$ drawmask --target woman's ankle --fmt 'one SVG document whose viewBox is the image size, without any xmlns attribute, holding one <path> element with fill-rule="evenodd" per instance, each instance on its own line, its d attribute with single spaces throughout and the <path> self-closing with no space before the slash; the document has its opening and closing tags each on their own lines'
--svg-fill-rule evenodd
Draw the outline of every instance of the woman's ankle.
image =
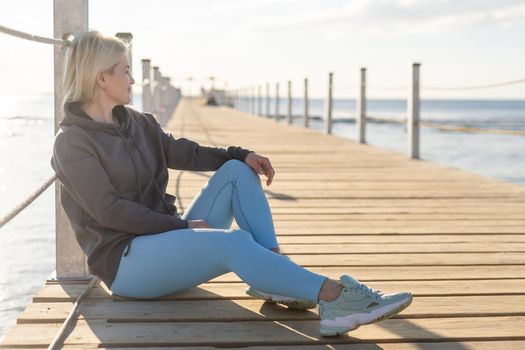
<svg viewBox="0 0 525 350">
<path fill-rule="evenodd" d="M 341 293 L 343 289 L 343 286 L 337 281 L 327 278 L 324 282 L 321 288 L 318 296 L 318 300 L 328 301 L 332 301 L 338 298 Z"/>
</svg>

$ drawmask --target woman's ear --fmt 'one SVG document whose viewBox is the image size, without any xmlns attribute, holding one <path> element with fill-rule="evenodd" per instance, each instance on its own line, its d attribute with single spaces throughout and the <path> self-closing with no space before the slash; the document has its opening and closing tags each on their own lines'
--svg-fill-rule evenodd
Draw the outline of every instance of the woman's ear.
<svg viewBox="0 0 525 350">
<path fill-rule="evenodd" d="M 103 90 L 105 90 L 106 86 L 106 80 L 103 71 L 98 71 L 96 75 L 96 82 L 99 87 Z"/>
</svg>

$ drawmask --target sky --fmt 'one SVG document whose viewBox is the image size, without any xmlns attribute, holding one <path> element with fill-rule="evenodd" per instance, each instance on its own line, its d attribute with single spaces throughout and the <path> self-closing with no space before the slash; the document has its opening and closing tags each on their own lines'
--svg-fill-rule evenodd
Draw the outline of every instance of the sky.
<svg viewBox="0 0 525 350">
<path fill-rule="evenodd" d="M 525 83 L 490 89 L 458 91 L 435 91 L 424 87 L 443 87 L 474 86 L 525 79 L 525 0 L 201 0 L 154 0 L 142 1 L 90 0 L 89 5 L 89 28 L 113 35 L 118 32 L 131 32 L 133 36 L 133 70 L 136 81 L 142 80 L 141 59 L 148 58 L 185 93 L 195 93 L 201 85 L 208 87 L 212 75 L 216 87 L 234 89 L 253 87 L 269 83 L 272 96 L 276 82 L 280 84 L 281 97 L 285 95 L 287 81 L 291 79 L 294 98 L 302 96 L 303 79 L 308 77 L 311 97 L 325 97 L 329 72 L 334 72 L 334 98 L 352 98 L 356 96 L 360 67 L 367 67 L 368 98 L 405 98 L 411 75 L 412 62 L 421 63 L 421 97 L 426 98 L 453 99 L 525 99 Z M 26 41 L 0 33 L 0 93 L 44 93 L 53 91 L 53 50 L 51 45 Z M 0 25 L 46 37 L 53 37 L 53 0 L 17 0 L 2 2 L 0 6 Z M 385 87 L 401 87 L 397 90 L 377 89 Z"/>
</svg>

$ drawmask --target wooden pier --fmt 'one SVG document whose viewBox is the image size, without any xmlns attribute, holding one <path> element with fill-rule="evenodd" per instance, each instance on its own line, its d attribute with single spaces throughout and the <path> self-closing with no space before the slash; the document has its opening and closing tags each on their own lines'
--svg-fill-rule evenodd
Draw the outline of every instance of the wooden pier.
<svg viewBox="0 0 525 350">
<path fill-rule="evenodd" d="M 248 346 L 259 349 L 455 349 L 525 349 L 525 187 L 425 161 L 408 159 L 403 155 L 263 117 L 258 117 L 225 107 L 206 107 L 198 100 L 183 99 L 166 127 L 175 137 L 184 136 L 205 145 L 224 147 L 231 145 L 243 146 L 270 158 L 276 171 L 275 182 L 268 188 L 265 176 L 261 179 L 274 216 L 278 239 L 284 252 L 296 262 L 314 271 L 336 279 L 342 274 L 349 274 L 384 292 L 411 291 L 414 295 L 413 304 L 397 317 L 377 324 L 364 326 L 341 337 L 320 337 L 317 310 L 292 310 L 248 297 L 244 292 L 246 285 L 234 273 L 228 273 L 195 288 L 154 301 L 133 300 L 114 296 L 103 284 L 97 284 L 80 307 L 77 321 L 67 332 L 64 349 L 125 348 L 166 348 L 203 349 L 243 347 Z M 58 332 L 76 300 L 86 287 L 88 282 L 61 283 L 50 280 L 36 295 L 3 340 L 0 348 L 46 348 Z M 182 212 L 213 173 L 170 170 L 169 192 L 178 196 L 178 209 Z"/>
</svg>

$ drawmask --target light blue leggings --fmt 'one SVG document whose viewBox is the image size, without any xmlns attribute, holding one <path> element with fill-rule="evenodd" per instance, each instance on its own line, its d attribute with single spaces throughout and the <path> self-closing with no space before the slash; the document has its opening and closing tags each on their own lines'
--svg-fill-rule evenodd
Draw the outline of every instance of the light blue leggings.
<svg viewBox="0 0 525 350">
<path fill-rule="evenodd" d="M 172 294 L 197 286 L 225 273 L 232 271 L 253 288 L 269 293 L 312 300 L 318 303 L 318 294 L 326 277 L 309 271 L 270 249 L 278 247 L 270 207 L 263 191 L 259 176 L 251 167 L 239 160 L 229 160 L 218 169 L 194 199 L 181 217 L 185 220 L 205 220 L 212 228 L 179 229 L 151 235 L 142 235 L 135 238 L 127 256 L 122 256 L 117 274 L 110 288 L 116 295 L 138 298 L 155 298 Z M 240 229 L 230 229 L 234 217 Z"/>
</svg>

